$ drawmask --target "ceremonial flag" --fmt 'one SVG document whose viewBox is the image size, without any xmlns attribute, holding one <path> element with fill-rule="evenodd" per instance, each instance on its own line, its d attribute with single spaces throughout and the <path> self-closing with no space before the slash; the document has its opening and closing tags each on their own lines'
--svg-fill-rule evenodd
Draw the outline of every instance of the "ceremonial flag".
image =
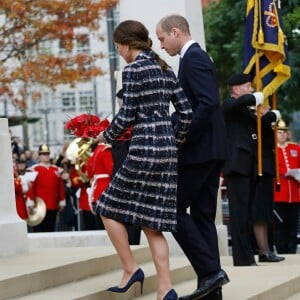
<svg viewBox="0 0 300 300">
<path fill-rule="evenodd" d="M 253 81 L 254 85 L 259 82 L 259 88 L 257 85 L 255 89 L 263 92 L 266 98 L 275 92 L 277 88 L 290 78 L 290 68 L 288 64 L 287 51 L 287 46 L 286 37 L 283 31 L 283 25 L 281 13 L 280 0 L 248 0 L 247 4 L 244 49 L 244 73 L 253 75 Z"/>
</svg>

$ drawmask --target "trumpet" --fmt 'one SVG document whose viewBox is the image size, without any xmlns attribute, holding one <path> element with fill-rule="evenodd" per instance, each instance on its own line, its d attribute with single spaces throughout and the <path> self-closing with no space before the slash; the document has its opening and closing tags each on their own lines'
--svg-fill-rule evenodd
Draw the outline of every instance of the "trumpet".
<svg viewBox="0 0 300 300">
<path fill-rule="evenodd" d="M 89 179 L 85 173 L 84 168 L 93 151 L 91 146 L 94 142 L 93 139 L 81 138 L 77 138 L 71 142 L 66 151 L 66 156 L 71 162 L 75 164 L 75 169 L 82 180 L 83 182 L 87 182 L 90 180 Z"/>
</svg>

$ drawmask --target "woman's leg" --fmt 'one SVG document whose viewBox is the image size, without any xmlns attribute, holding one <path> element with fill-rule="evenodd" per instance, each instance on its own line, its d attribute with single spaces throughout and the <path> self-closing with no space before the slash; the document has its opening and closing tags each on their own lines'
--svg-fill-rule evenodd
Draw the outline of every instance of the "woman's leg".
<svg viewBox="0 0 300 300">
<path fill-rule="evenodd" d="M 128 236 L 127 231 L 124 225 L 118 221 L 101 216 L 103 222 L 110 239 L 116 250 L 120 258 L 123 269 L 123 276 L 121 281 L 118 287 L 124 287 L 135 272 L 138 268 L 138 265 L 134 258 L 128 242 Z"/>
<path fill-rule="evenodd" d="M 257 244 L 259 250 L 259 254 L 266 254 L 270 252 L 268 240 L 268 224 L 265 222 L 255 222 L 254 225 L 254 232 Z"/>
<path fill-rule="evenodd" d="M 167 293 L 172 287 L 170 275 L 169 256 L 169 250 L 167 242 L 162 232 L 143 227 L 143 230 L 147 238 L 150 248 L 157 273 L 158 288 L 157 289 L 157 300 L 161 300 Z"/>
</svg>

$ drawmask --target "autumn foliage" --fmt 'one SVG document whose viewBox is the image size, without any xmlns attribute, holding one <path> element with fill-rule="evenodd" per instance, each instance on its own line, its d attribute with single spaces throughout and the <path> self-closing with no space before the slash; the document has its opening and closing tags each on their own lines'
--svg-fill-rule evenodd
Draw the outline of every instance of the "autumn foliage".
<svg viewBox="0 0 300 300">
<path fill-rule="evenodd" d="M 4 97 L 11 99 L 14 104 L 22 109 L 26 109 L 26 102 L 28 95 L 29 87 L 39 84 L 46 85 L 53 88 L 59 84 L 73 84 L 79 81 L 89 80 L 94 76 L 102 74 L 101 68 L 94 63 L 99 59 L 103 57 L 104 53 L 95 53 L 91 54 L 86 52 L 73 54 L 74 41 L 84 42 L 86 35 L 79 34 L 79 28 L 87 28 L 89 34 L 97 34 L 100 26 L 99 20 L 105 16 L 107 10 L 116 6 L 119 0 L 0 0 L 0 99 Z M 54 55 L 48 46 L 55 42 L 66 52 Z M 35 100 L 39 99 L 39 92 L 31 89 L 30 94 L 31 99 Z M 98 35 L 99 40 L 104 38 Z"/>
</svg>

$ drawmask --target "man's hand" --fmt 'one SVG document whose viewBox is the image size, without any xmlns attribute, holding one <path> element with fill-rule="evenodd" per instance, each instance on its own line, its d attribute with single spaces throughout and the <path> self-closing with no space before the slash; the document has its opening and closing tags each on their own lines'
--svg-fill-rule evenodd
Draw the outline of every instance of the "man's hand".
<svg viewBox="0 0 300 300">
<path fill-rule="evenodd" d="M 58 209 L 59 212 L 63 211 L 64 207 L 65 209 L 66 204 L 66 200 L 61 200 L 60 202 L 59 200 Z"/>
<path fill-rule="evenodd" d="M 269 106 L 265 106 L 261 105 L 260 108 L 260 112 L 261 116 L 262 116 L 269 112 L 270 111 L 270 107 Z"/>
<path fill-rule="evenodd" d="M 264 100 L 264 94 L 261 92 L 254 92 L 253 94 L 256 100 L 256 106 L 263 104 Z"/>
</svg>

